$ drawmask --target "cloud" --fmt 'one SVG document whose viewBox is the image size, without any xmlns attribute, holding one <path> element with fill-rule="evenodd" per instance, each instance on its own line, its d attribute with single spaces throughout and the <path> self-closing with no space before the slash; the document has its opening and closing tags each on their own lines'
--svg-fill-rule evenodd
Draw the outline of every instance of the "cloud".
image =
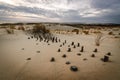
<svg viewBox="0 0 120 80">
<path fill-rule="evenodd" d="M 120 0 L 105 0 L 103 1 L 99 0 L 95 0 L 93 1 L 92 2 L 92 6 L 99 9 L 107 9 L 120 8 L 120 4 Z M 117 7 L 118 5 L 119 7 Z"/>
<path fill-rule="evenodd" d="M 103 14 L 99 17 L 102 18 L 106 21 L 112 23 L 120 23 L 120 0 L 105 0 L 103 1 L 99 0 L 95 0 L 91 2 L 92 9 L 93 8 L 94 8 L 100 11 L 101 10 L 105 10 L 108 12 L 103 12 Z"/>
<path fill-rule="evenodd" d="M 95 23 L 119 23 L 120 21 L 119 16 L 120 18 L 120 4 L 119 6 L 120 1 L 118 0 L 83 0 L 0 0 L 0 21 L 14 21 L 12 22 L 19 21 L 17 22 L 22 21 L 31 22 L 33 21 L 40 22 L 44 21 L 42 22 L 78 22 Z"/>
</svg>

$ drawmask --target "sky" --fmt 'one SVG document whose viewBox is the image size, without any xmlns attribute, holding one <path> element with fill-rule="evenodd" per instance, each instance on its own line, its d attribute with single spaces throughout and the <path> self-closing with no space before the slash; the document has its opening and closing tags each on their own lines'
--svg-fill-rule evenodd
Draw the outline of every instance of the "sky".
<svg viewBox="0 0 120 80">
<path fill-rule="evenodd" d="M 0 0 L 0 20 L 1 24 L 3 22 L 69 22 L 92 23 L 120 23 L 120 0 Z"/>
</svg>

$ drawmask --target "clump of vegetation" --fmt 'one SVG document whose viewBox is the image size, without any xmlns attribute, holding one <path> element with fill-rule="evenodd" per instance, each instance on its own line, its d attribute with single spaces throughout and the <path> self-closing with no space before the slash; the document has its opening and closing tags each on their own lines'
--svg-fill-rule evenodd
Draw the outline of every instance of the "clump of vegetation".
<svg viewBox="0 0 120 80">
<path fill-rule="evenodd" d="M 107 34 L 112 35 L 113 35 L 113 32 L 112 31 Z"/>
<path fill-rule="evenodd" d="M 95 44 L 96 46 L 100 46 L 100 43 L 102 39 L 103 35 L 104 34 L 101 33 L 97 34 L 97 35 L 95 39 Z"/>
<path fill-rule="evenodd" d="M 9 28 L 12 29 L 16 29 L 15 26 L 16 25 L 10 25 Z"/>
<path fill-rule="evenodd" d="M 49 29 L 46 29 L 45 25 L 43 24 L 35 24 L 35 27 L 34 25 L 32 30 L 29 30 L 29 33 L 35 37 L 33 38 L 38 38 L 36 39 L 41 41 L 44 40 L 44 42 L 49 41 L 50 41 L 54 42 L 55 38 L 51 33 Z M 54 39 L 54 40 L 53 41 L 53 39 Z"/>
<path fill-rule="evenodd" d="M 83 30 L 83 33 L 87 35 L 89 34 L 89 31 L 87 30 Z"/>
<path fill-rule="evenodd" d="M 19 29 L 17 30 L 21 30 L 25 31 L 25 28 L 22 26 L 21 26 L 17 28 Z"/>
<path fill-rule="evenodd" d="M 14 25 L 10 25 L 8 26 L 10 27 L 6 28 L 6 32 L 9 34 L 14 34 L 15 25 L 14 27 Z"/>
<path fill-rule="evenodd" d="M 101 32 L 97 30 L 98 31 L 93 31 L 94 35 L 95 34 L 101 33 Z"/>
<path fill-rule="evenodd" d="M 6 29 L 6 32 L 9 34 L 14 34 L 14 30 L 12 29 Z"/>
<path fill-rule="evenodd" d="M 76 32 L 74 33 L 79 34 L 79 30 L 77 29 L 73 29 L 72 32 Z"/>
<path fill-rule="evenodd" d="M 119 28 L 114 28 L 111 30 L 115 31 L 119 31 Z"/>
<path fill-rule="evenodd" d="M 49 33 L 51 32 L 47 29 L 46 29 L 45 25 L 41 24 L 35 24 L 37 25 L 33 26 L 33 33 L 42 33 L 40 32 L 45 33 Z"/>
</svg>

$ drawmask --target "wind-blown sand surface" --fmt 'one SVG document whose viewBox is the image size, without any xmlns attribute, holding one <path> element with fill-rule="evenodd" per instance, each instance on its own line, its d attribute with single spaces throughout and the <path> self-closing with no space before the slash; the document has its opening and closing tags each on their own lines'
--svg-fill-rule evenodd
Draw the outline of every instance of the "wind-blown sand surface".
<svg viewBox="0 0 120 80">
<path fill-rule="evenodd" d="M 104 35 L 105 39 L 102 41 L 100 46 L 96 47 L 94 42 L 95 38 L 95 34 L 91 35 L 78 34 L 80 35 L 72 34 L 67 35 L 63 34 L 53 34 L 56 36 L 60 38 L 62 42 L 58 43 L 54 43 L 50 42 L 49 44 L 42 41 L 43 42 L 36 41 L 36 39 L 28 39 L 28 35 L 26 35 L 23 31 L 15 30 L 15 34 L 7 34 L 4 29 L 0 29 L 0 80 L 119 80 L 120 78 L 120 38 L 115 38 L 111 35 L 107 35 L 107 34 Z M 72 52 L 67 52 L 68 46 L 68 44 L 69 46 L 73 40 L 77 46 L 78 41 L 80 43 L 80 47 L 76 47 L 75 50 L 72 46 L 71 48 Z M 104 62 L 99 59 L 105 57 L 103 56 L 109 52 L 111 52 L 110 61 L 108 62 Z M 70 70 L 70 66 L 77 66 L 79 71 L 75 72 L 74 72 Z M 67 42 L 63 47 L 58 47 L 65 41 L 63 40 L 67 40 Z M 55 57 L 55 62 L 50 62 L 51 57 Z M 84 52 L 80 52 L 81 46 L 84 46 Z M 67 55 L 66 59 L 62 57 L 63 53 Z M 93 51 L 97 47 L 98 51 L 99 52 L 95 53 Z M 72 62 L 69 65 L 65 64 L 68 61 Z M 96 57 L 92 58 L 91 55 L 92 54 L 95 54 Z M 78 57 L 77 53 L 81 53 L 83 55 L 79 56 Z M 61 49 L 61 52 L 57 52 L 59 48 Z M 26 60 L 27 58 L 31 58 L 31 60 Z M 83 60 L 85 58 L 88 60 Z M 36 51 L 40 51 L 40 53 L 38 52 Z"/>
</svg>

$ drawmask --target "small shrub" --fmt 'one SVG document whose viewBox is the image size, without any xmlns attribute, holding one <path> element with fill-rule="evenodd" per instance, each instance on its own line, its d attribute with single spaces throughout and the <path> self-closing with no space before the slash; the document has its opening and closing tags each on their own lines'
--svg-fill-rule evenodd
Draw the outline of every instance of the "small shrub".
<svg viewBox="0 0 120 80">
<path fill-rule="evenodd" d="M 16 29 L 15 26 L 16 25 L 10 25 L 10 29 Z"/>
<path fill-rule="evenodd" d="M 112 31 L 107 34 L 112 35 L 113 35 L 113 32 Z"/>
<path fill-rule="evenodd" d="M 89 31 L 84 30 L 83 33 L 87 35 L 89 34 Z"/>
<path fill-rule="evenodd" d="M 12 29 L 6 29 L 6 32 L 9 34 L 14 34 L 14 30 Z"/>
<path fill-rule="evenodd" d="M 73 29 L 72 32 L 76 32 L 74 33 L 79 34 L 79 30 L 77 29 Z"/>
<path fill-rule="evenodd" d="M 21 30 L 25 31 L 25 28 L 22 26 L 21 26 L 17 28 L 19 29 L 17 30 Z"/>
<path fill-rule="evenodd" d="M 45 33 L 49 33 L 51 31 L 45 28 L 45 25 L 41 24 L 35 24 L 37 25 L 33 26 L 33 32 L 36 33 L 41 33 L 41 32 Z"/>
<path fill-rule="evenodd" d="M 103 33 L 99 33 L 98 35 L 97 33 L 97 36 L 95 40 L 95 44 L 96 46 L 100 46 L 100 43 L 103 35 L 101 34 Z"/>
</svg>

